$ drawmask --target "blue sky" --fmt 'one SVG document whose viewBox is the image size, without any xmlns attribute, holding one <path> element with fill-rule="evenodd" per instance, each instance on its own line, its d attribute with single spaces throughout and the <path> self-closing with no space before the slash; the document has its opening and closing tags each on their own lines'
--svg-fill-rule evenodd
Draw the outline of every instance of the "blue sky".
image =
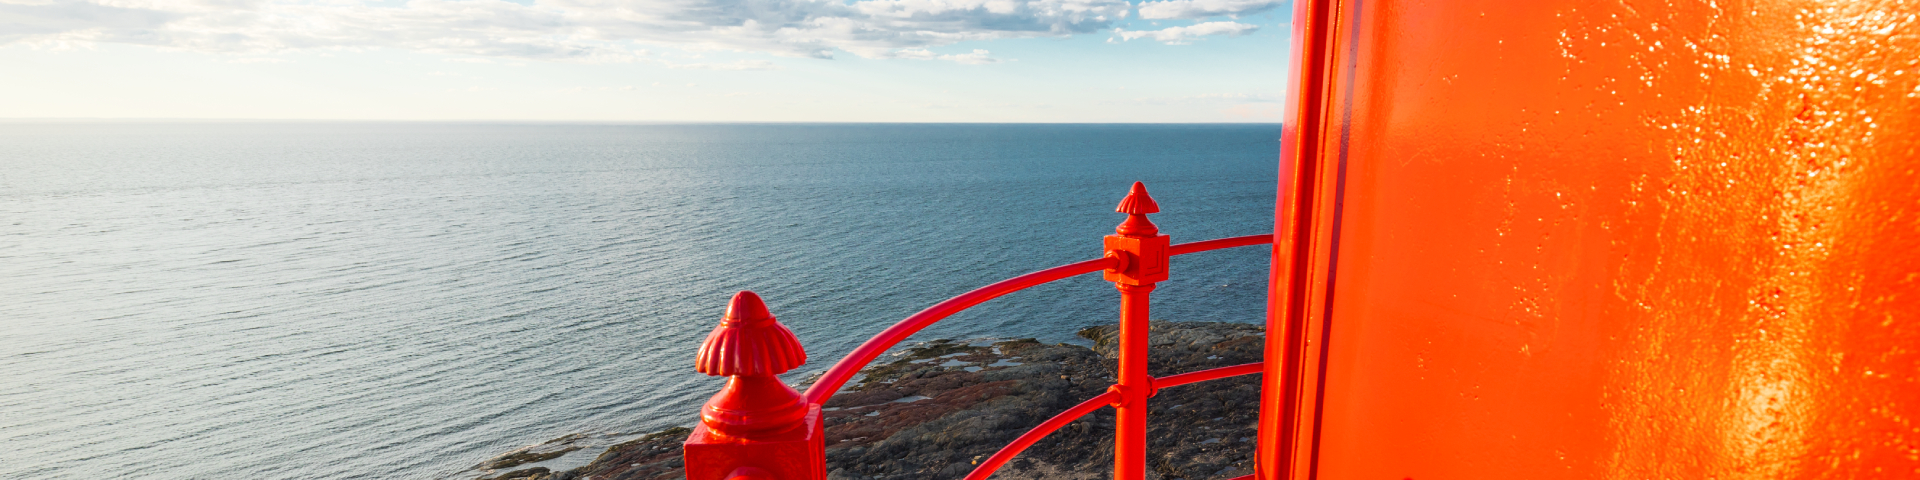
<svg viewBox="0 0 1920 480">
<path fill-rule="evenodd" d="M 1133 122 L 1276 122 L 1284 79 L 1289 5 L 1283 0 L 754 0 L 92 0 L 0 0 L 0 118 L 139 118 L 628 121 Z"/>
</svg>

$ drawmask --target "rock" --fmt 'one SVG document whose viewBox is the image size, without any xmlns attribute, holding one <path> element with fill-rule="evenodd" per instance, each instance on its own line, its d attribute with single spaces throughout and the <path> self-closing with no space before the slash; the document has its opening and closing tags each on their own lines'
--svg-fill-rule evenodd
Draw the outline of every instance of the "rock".
<svg viewBox="0 0 1920 480">
<path fill-rule="evenodd" d="M 534 467 L 534 468 L 512 471 L 497 477 L 493 477 L 487 480 L 546 480 L 552 477 L 549 469 L 544 467 Z"/>
<path fill-rule="evenodd" d="M 507 478 L 503 476 L 496 476 L 497 472 L 523 467 L 539 462 L 539 467 L 551 469 L 570 468 L 584 464 L 587 460 L 571 453 L 582 450 L 599 451 L 632 436 L 608 433 L 596 434 L 576 433 L 554 438 L 540 443 L 522 447 L 483 461 L 447 476 L 451 478 L 467 478 L 481 480 L 492 478 Z M 550 480 L 560 478 L 559 473 L 539 480 Z"/>
<path fill-rule="evenodd" d="M 508 454 L 486 463 L 486 468 L 490 470 L 504 469 L 530 463 L 535 463 L 560 457 L 568 453 L 579 449 L 581 447 L 572 447 L 554 451 L 544 452 L 521 451 Z"/>
<path fill-rule="evenodd" d="M 587 465 L 564 473 L 580 479 L 603 480 L 678 479 L 684 478 L 683 464 L 680 447 L 691 433 L 691 429 L 683 427 L 674 427 L 613 446 Z"/>
<path fill-rule="evenodd" d="M 940 339 L 909 350 L 897 360 L 868 367 L 863 380 L 828 400 L 824 414 L 828 478 L 834 480 L 958 479 L 1015 438 L 1054 415 L 1103 392 L 1113 381 L 1117 326 L 1109 325 L 1080 330 L 1080 335 L 1095 342 L 1094 349 L 1065 344 L 1046 345 L 1029 338 L 980 346 Z M 1250 474 L 1259 400 L 1258 374 L 1163 390 L 1149 402 L 1149 477 L 1156 479 L 1224 479 Z M 1102 408 L 1041 440 L 998 471 L 994 479 L 1092 479 L 1112 477 L 1113 409 Z M 1243 324 L 1151 322 L 1150 375 L 1161 376 L 1261 361 L 1262 328 Z M 684 478 L 679 447 L 691 430 L 676 427 L 611 447 L 589 465 L 540 480 L 592 479 L 609 480 Z"/>
</svg>

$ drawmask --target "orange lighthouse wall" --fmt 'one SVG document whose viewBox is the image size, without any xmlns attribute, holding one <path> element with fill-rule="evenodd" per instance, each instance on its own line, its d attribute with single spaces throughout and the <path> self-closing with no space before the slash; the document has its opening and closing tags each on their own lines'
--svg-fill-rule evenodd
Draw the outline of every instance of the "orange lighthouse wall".
<svg viewBox="0 0 1920 480">
<path fill-rule="evenodd" d="M 1335 479 L 1676 478 L 1920 478 L 1920 4 L 1910 1 L 1302 1 L 1296 46 L 1322 63 L 1296 70 L 1284 173 L 1272 326 L 1288 372 L 1269 370 L 1267 412 L 1293 412 L 1295 423 L 1263 420 L 1287 439 L 1262 439 L 1262 477 Z"/>
</svg>

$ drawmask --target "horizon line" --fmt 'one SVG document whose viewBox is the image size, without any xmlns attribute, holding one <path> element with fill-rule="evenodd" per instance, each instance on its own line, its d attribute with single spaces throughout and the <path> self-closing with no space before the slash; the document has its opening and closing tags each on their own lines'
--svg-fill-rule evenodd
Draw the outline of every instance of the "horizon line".
<svg viewBox="0 0 1920 480">
<path fill-rule="evenodd" d="M 660 125 L 711 124 L 1020 124 L 1043 125 L 1113 125 L 1128 124 L 1151 125 L 1198 125 L 1231 124 L 1257 125 L 1262 124 L 1280 125 L 1280 121 L 1157 122 L 1137 121 L 826 121 L 720 120 L 564 120 L 542 119 L 381 119 L 223 118 L 159 117 L 0 117 L 0 123 L 41 122 L 101 123 L 114 122 L 220 123 L 231 122 L 288 123 L 536 123 L 559 124 L 656 124 Z"/>
</svg>

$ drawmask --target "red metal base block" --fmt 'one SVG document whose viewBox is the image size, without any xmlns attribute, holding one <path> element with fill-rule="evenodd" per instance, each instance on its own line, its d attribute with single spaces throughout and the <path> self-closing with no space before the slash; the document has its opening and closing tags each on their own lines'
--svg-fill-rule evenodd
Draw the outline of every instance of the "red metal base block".
<svg viewBox="0 0 1920 480">
<path fill-rule="evenodd" d="M 821 406 L 809 403 L 803 427 L 784 434 L 766 438 L 756 438 L 750 441 L 729 439 L 710 431 L 705 424 L 697 425 L 683 447 L 687 480 L 825 480 L 824 437 Z"/>
</svg>

